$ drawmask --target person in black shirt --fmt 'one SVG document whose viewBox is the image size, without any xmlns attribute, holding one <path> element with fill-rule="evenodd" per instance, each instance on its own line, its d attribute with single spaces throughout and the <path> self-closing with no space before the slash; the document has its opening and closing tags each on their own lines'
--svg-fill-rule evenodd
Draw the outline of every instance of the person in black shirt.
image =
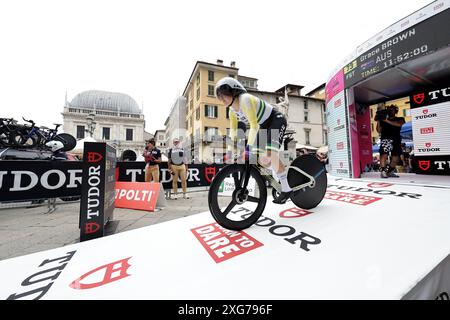
<svg viewBox="0 0 450 320">
<path fill-rule="evenodd" d="M 149 140 L 144 152 L 143 155 L 147 164 L 145 168 L 145 182 L 151 182 L 152 180 L 157 183 L 159 183 L 159 163 L 161 163 L 161 151 L 155 147 L 155 139 Z"/>
<path fill-rule="evenodd" d="M 187 185 L 186 176 L 188 168 L 186 157 L 184 151 L 184 149 L 180 146 L 178 138 L 173 138 L 173 148 L 169 149 L 168 156 L 168 164 L 169 170 L 173 175 L 173 179 L 172 183 L 174 194 L 174 199 L 177 199 L 178 177 L 180 177 L 183 194 L 184 199 L 190 199 L 186 193 Z"/>
<path fill-rule="evenodd" d="M 397 117 L 396 115 L 399 109 L 396 105 L 386 106 L 387 113 L 387 117 L 385 118 L 378 119 L 376 128 L 380 135 L 380 162 L 381 178 L 399 177 L 393 172 L 398 161 L 402 151 L 401 146 L 401 141 L 400 130 L 405 121 L 404 117 Z M 390 164 L 387 164 L 388 155 L 391 154 Z"/>
</svg>

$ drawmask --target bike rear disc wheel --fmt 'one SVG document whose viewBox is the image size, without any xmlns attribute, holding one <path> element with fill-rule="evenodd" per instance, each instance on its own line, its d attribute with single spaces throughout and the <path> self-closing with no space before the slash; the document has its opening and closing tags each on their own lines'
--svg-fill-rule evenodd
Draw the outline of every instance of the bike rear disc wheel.
<svg viewBox="0 0 450 320">
<path fill-rule="evenodd" d="M 54 139 L 55 140 L 62 142 L 64 146 L 62 149 L 64 151 L 69 151 L 75 148 L 77 142 L 75 138 L 71 135 L 66 133 L 60 133 L 55 136 Z"/>
<path fill-rule="evenodd" d="M 327 187 L 327 177 L 325 168 L 322 162 L 317 159 L 315 155 L 302 155 L 294 160 L 291 164 L 291 166 L 296 167 L 315 178 L 315 187 L 306 187 L 293 193 L 290 198 L 295 205 L 304 209 L 311 209 L 317 206 L 323 199 L 325 195 Z M 288 182 L 291 187 L 294 187 L 308 182 L 309 178 L 295 170 L 291 169 L 288 172 Z"/>
<path fill-rule="evenodd" d="M 238 231 L 248 228 L 254 224 L 260 217 L 265 208 L 267 197 L 267 191 L 264 179 L 254 167 L 250 167 L 250 178 L 245 199 L 240 198 L 246 191 L 239 187 L 240 179 L 245 170 L 245 165 L 241 164 L 231 164 L 220 170 L 211 183 L 208 195 L 209 207 L 211 213 L 216 222 L 226 229 Z"/>
</svg>

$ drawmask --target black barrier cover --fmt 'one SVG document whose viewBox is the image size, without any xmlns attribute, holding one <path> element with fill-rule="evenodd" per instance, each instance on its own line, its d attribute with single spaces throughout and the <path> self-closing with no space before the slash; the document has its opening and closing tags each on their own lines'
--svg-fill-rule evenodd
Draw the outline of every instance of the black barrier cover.
<svg viewBox="0 0 450 320">
<path fill-rule="evenodd" d="M 442 175 L 450 175 L 450 155 L 445 156 L 415 156 L 413 160 L 413 164 L 414 172 L 418 174 Z"/>
<path fill-rule="evenodd" d="M 0 201 L 7 201 L 28 200 L 63 197 L 69 197 L 80 196 L 81 192 L 83 163 L 74 161 L 0 161 Z M 188 167 L 187 188 L 209 186 L 216 173 L 225 165 L 221 164 L 190 164 Z M 145 162 L 117 162 L 117 181 L 131 181 L 144 182 L 144 174 Z M 161 174 L 160 179 L 165 189 L 171 189 L 173 176 L 169 173 L 167 163 L 161 163 L 160 168 Z M 108 174 L 106 172 L 107 180 L 110 181 L 115 173 L 114 161 L 107 159 Z M 114 196 L 114 192 L 111 192 L 112 184 L 106 185 L 106 193 L 105 202 L 112 203 Z"/>
<path fill-rule="evenodd" d="M 67 197 L 80 195 L 81 191 L 82 171 L 81 162 L 71 161 L 23 161 L 19 160 L 9 161 L 2 160 L 0 163 L 0 201 L 30 200 L 48 198 Z"/>
<path fill-rule="evenodd" d="M 225 164 L 188 164 L 187 183 L 188 188 L 194 187 L 209 186 L 212 180 L 218 172 Z M 145 182 L 145 162 L 118 162 L 117 167 L 118 173 L 117 177 L 118 181 L 122 181 Z M 160 180 L 161 181 L 164 189 L 171 189 L 173 176 L 169 173 L 167 163 L 160 163 Z"/>
<path fill-rule="evenodd" d="M 384 41 L 370 50 L 366 51 L 344 68 L 345 82 L 345 87 L 348 88 L 366 78 L 399 64 L 424 55 L 449 44 L 450 38 L 450 29 L 449 25 L 450 17 L 450 10 L 448 9 L 414 26 L 403 31 Z"/>
<path fill-rule="evenodd" d="M 441 86 L 436 88 L 425 88 L 410 95 L 410 105 L 411 109 L 438 104 L 443 102 L 450 101 L 450 85 Z"/>
<path fill-rule="evenodd" d="M 83 163 L 83 183 L 81 192 L 80 213 L 80 241 L 85 241 L 104 236 L 104 225 L 112 218 L 112 211 L 114 210 L 115 170 L 114 165 L 116 161 L 115 156 L 115 150 L 104 143 L 85 142 L 84 146 Z"/>
</svg>

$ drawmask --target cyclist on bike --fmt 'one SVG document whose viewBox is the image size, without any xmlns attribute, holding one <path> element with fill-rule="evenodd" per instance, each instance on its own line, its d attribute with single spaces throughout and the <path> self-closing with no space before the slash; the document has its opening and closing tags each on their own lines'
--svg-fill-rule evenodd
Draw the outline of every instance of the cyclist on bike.
<svg viewBox="0 0 450 320">
<path fill-rule="evenodd" d="M 282 187 L 282 191 L 279 197 L 272 202 L 282 204 L 289 199 L 292 192 L 287 180 L 287 170 L 283 163 L 280 161 L 279 152 L 283 140 L 283 136 L 287 125 L 287 121 L 284 116 L 268 103 L 248 93 L 242 84 L 234 78 L 226 77 L 219 80 L 216 85 L 215 91 L 217 98 L 230 108 L 230 137 L 233 142 L 228 148 L 228 154 L 232 151 L 237 135 L 238 122 L 243 122 L 250 127 L 247 144 L 245 150 L 245 156 L 248 157 L 250 153 L 258 156 L 258 160 L 261 165 L 266 168 L 270 167 L 277 177 Z M 260 129 L 266 129 L 262 133 Z"/>
</svg>

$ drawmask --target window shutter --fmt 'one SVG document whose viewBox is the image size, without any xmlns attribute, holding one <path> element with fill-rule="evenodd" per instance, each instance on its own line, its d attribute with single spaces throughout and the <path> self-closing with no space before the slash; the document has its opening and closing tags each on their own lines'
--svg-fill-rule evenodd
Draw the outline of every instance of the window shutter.
<svg viewBox="0 0 450 320">
<path fill-rule="evenodd" d="M 218 106 L 214 106 L 214 117 L 217 118 L 218 118 Z"/>
</svg>

